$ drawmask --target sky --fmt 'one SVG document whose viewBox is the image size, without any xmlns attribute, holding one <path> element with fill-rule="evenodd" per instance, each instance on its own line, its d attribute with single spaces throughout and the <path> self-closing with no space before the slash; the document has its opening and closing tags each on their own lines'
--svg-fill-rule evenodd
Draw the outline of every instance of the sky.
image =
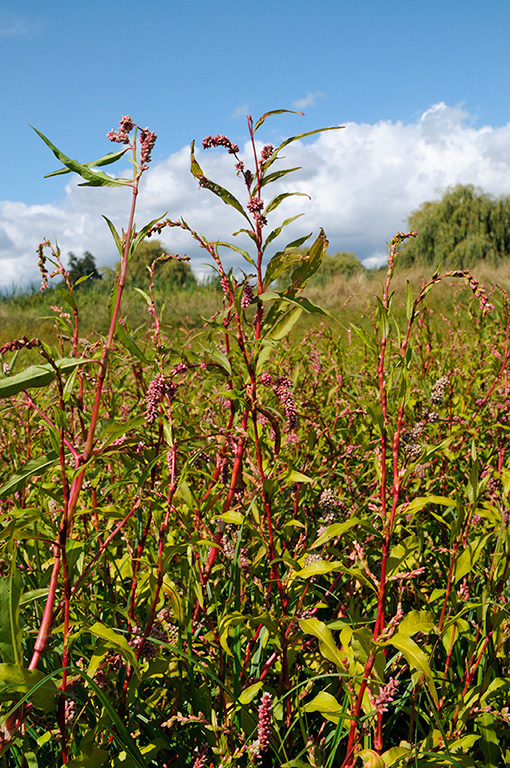
<svg viewBox="0 0 510 768">
<path fill-rule="evenodd" d="M 63 254 L 92 252 L 99 266 L 112 266 L 118 257 L 102 214 L 112 219 L 119 230 L 127 225 L 130 198 L 127 190 L 81 188 L 77 176 L 42 178 L 60 165 L 30 126 L 35 126 L 68 156 L 87 162 L 119 147 L 108 142 L 106 132 L 117 127 L 120 116 L 129 114 L 137 124 L 155 131 L 158 137 L 149 171 L 144 175 L 136 217 L 137 227 L 165 213 L 184 220 L 211 240 L 230 240 L 245 248 L 249 241 L 231 235 L 244 225 L 238 214 L 197 184 L 189 173 L 189 145 L 196 139 L 198 158 L 207 176 L 243 195 L 230 155 L 219 149 L 201 150 L 201 141 L 206 135 L 225 134 L 239 145 L 248 166 L 246 114 L 256 118 L 273 108 L 305 112 L 275 116 L 259 131 L 261 144 L 278 144 L 289 136 L 329 126 L 345 126 L 290 144 L 279 167 L 302 167 L 273 187 L 272 194 L 294 190 L 310 196 L 289 198 L 271 215 L 270 226 L 302 213 L 273 244 L 272 253 L 296 237 L 325 228 L 331 251 L 355 252 L 366 265 L 381 264 L 387 252 L 386 241 L 406 227 L 407 216 L 426 200 L 438 199 L 446 187 L 459 183 L 477 185 L 495 196 L 510 195 L 510 105 L 508 83 L 510 68 L 510 3 L 506 0 L 384 0 L 322 0 L 316 3 L 260 0 L 255 4 L 196 0 L 193 6 L 182 2 L 69 0 L 0 0 L 0 78 L 2 94 L 0 197 L 0 290 L 9 290 L 38 281 L 36 247 L 44 238 L 58 244 Z M 207 257 L 184 232 L 169 230 L 160 237 L 170 253 L 187 254 L 197 275 L 208 274 Z M 226 267 L 240 264 L 235 252 L 222 251 Z M 128 165 L 122 162 L 110 172 L 123 175 Z"/>
</svg>

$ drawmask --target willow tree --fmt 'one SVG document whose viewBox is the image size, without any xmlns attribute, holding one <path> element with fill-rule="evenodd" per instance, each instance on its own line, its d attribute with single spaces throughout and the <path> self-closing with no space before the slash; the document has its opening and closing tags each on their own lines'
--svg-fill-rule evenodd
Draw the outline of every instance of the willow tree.
<svg viewBox="0 0 510 768">
<path fill-rule="evenodd" d="M 496 264 L 510 256 L 510 197 L 496 198 L 477 187 L 459 184 L 446 190 L 441 200 L 423 203 L 408 219 L 408 229 L 419 234 L 407 242 L 401 253 L 401 265 L 407 267 L 413 264 L 422 265 L 441 265 L 463 269 L 481 261 Z"/>
</svg>

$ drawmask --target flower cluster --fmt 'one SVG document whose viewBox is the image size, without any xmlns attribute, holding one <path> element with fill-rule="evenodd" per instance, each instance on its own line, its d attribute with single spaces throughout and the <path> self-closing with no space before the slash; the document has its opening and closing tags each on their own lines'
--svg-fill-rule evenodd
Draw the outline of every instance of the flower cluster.
<svg viewBox="0 0 510 768">
<path fill-rule="evenodd" d="M 494 305 L 489 302 L 485 286 L 478 281 L 469 271 L 455 271 L 450 274 L 454 277 L 464 277 L 467 281 L 474 294 L 478 298 L 482 317 L 489 313 L 494 309 Z"/>
<path fill-rule="evenodd" d="M 247 204 L 247 209 L 252 213 L 254 217 L 256 222 L 262 226 L 267 225 L 267 219 L 262 213 L 264 202 L 261 198 L 257 196 L 252 196 Z"/>
<path fill-rule="evenodd" d="M 431 403 L 436 406 L 437 406 L 443 403 L 446 385 L 448 384 L 448 376 L 443 376 L 435 382 L 431 391 L 430 398 Z"/>
<path fill-rule="evenodd" d="M 0 355 L 4 355 L 5 353 L 19 350 L 23 348 L 30 349 L 36 346 L 40 346 L 40 340 L 33 338 L 29 339 L 24 335 L 19 339 L 14 339 L 13 341 L 5 343 L 4 345 L 0 347 Z"/>
<path fill-rule="evenodd" d="M 203 148 L 205 149 L 213 147 L 223 146 L 227 149 L 230 154 L 237 154 L 239 151 L 239 146 L 233 142 L 224 135 L 218 135 L 213 136 L 209 136 L 203 139 L 202 144 Z"/>
<path fill-rule="evenodd" d="M 252 302 L 254 297 L 252 284 L 246 283 L 243 287 L 243 293 L 241 301 L 241 307 L 244 309 L 248 307 Z"/>
<path fill-rule="evenodd" d="M 262 163 L 267 161 L 271 156 L 274 151 L 274 146 L 270 144 L 264 146 L 261 152 L 260 159 Z"/>
<path fill-rule="evenodd" d="M 128 116 L 122 116 L 120 120 L 119 127 L 116 131 L 113 130 L 109 131 L 106 135 L 109 140 L 113 142 L 120 143 L 129 143 L 129 133 L 131 132 L 135 125 L 131 118 Z"/>
<path fill-rule="evenodd" d="M 381 687 L 378 693 L 374 698 L 374 703 L 375 707 L 379 713 L 387 712 L 389 703 L 393 702 L 398 686 L 398 682 L 395 678 L 391 677 L 385 686 Z"/>
<path fill-rule="evenodd" d="M 151 160 L 151 153 L 157 138 L 154 131 L 151 131 L 147 128 L 141 130 L 140 137 L 141 141 L 140 162 L 140 167 L 142 171 L 146 170 L 148 168 L 148 164 Z"/>
<path fill-rule="evenodd" d="M 158 414 L 159 405 L 163 397 L 167 396 L 172 399 L 176 391 L 176 386 L 171 382 L 167 381 L 164 375 L 160 373 L 153 379 L 148 388 L 146 399 L 146 418 L 147 424 L 152 424 L 155 420 Z"/>
<path fill-rule="evenodd" d="M 261 702 L 258 708 L 258 739 L 260 747 L 260 751 L 263 753 L 267 751 L 269 746 L 272 698 L 271 693 L 265 692 L 262 696 Z"/>
<path fill-rule="evenodd" d="M 287 420 L 287 426 L 289 430 L 296 429 L 298 425 L 297 410 L 294 397 L 291 391 L 292 387 L 292 381 L 287 377 L 281 376 L 276 378 L 275 384 L 273 386 L 273 390 L 282 404 Z"/>
</svg>

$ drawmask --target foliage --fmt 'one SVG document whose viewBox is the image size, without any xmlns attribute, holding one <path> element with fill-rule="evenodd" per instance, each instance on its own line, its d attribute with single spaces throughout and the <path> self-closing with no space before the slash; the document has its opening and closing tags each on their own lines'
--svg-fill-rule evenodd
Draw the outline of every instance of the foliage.
<svg viewBox="0 0 510 768">
<path fill-rule="evenodd" d="M 168 253 L 160 240 L 151 240 L 143 240 L 134 251 L 130 261 L 128 279 L 129 284 L 142 288 L 147 288 L 150 281 L 150 268 L 154 263 L 154 282 L 156 287 L 175 288 L 189 287 L 196 284 L 196 280 L 188 262 L 170 257 L 163 259 Z M 116 266 L 117 271 L 120 267 L 119 261 Z"/>
<path fill-rule="evenodd" d="M 321 287 L 326 285 L 335 278 L 341 276 L 348 280 L 357 274 L 367 271 L 355 254 L 346 252 L 338 252 L 333 254 L 326 253 L 320 266 L 316 273 L 312 275 L 308 282 L 308 286 L 317 286 Z M 284 285 L 288 280 L 290 276 L 290 270 L 286 270 L 279 276 L 279 284 Z M 296 249 L 295 254 L 305 255 L 305 249 Z"/>
<path fill-rule="evenodd" d="M 510 255 L 510 197 L 495 198 L 472 185 L 460 185 L 447 189 L 440 201 L 423 203 L 410 217 L 408 223 L 409 229 L 418 231 L 418 238 L 407 243 L 403 250 L 401 266 L 408 267 L 413 264 L 441 265 L 462 269 L 472 266 L 482 261 L 496 264 Z"/>
<path fill-rule="evenodd" d="M 295 345 L 289 340 L 300 314 L 325 315 L 301 290 L 321 266 L 328 243 L 321 231 L 305 254 L 296 254 L 305 237 L 268 258 L 269 246 L 286 222 L 266 231 L 269 216 L 285 198 L 262 199 L 270 183 L 289 172 L 276 164 L 284 146 L 257 145 L 254 137 L 271 113 L 247 124 L 253 149 L 252 171 L 227 136 L 207 137 L 203 146 L 226 148 L 245 184 L 246 205 L 206 176 L 191 145 L 191 170 L 202 186 L 239 211 L 250 248 L 209 241 L 182 220 L 158 219 L 136 234 L 132 222 L 140 175 L 146 170 L 149 132 L 124 117 L 114 139 L 128 144 L 134 162 L 133 203 L 124 241 L 108 222 L 123 258 L 109 306 L 110 328 L 102 339 L 85 339 L 79 333 L 80 311 L 88 296 L 67 283 L 61 297 L 73 311 L 57 351 L 39 339 L 23 337 L 1 346 L 0 499 L 3 514 L 0 595 L 0 681 L 3 759 L 13 765 L 161 766 L 315 766 L 496 766 L 509 762 L 509 563 L 508 380 L 510 307 L 506 293 L 487 295 L 482 285 L 468 272 L 436 273 L 399 306 L 392 286 L 405 234 L 392 239 L 381 295 L 364 309 L 371 323 L 367 332 L 358 324 L 340 332 L 320 326 Z M 152 321 L 150 331 L 131 333 L 120 304 L 130 256 L 145 234 L 175 227 L 186 230 L 213 258 L 223 290 L 223 308 L 186 342 L 164 334 L 152 284 L 142 294 Z M 464 281 L 475 295 L 471 304 L 459 303 L 453 316 L 435 323 L 426 304 L 430 292 L 446 279 Z M 236 249 L 254 270 L 239 282 L 224 269 L 219 248 Z M 52 148 L 64 165 L 99 184 L 93 164 L 79 164 Z M 45 244 L 39 263 L 60 269 L 58 251 Z M 36 370 L 24 366 L 26 351 L 41 356 Z M 290 268 L 289 280 L 276 291 L 268 287 Z"/>
<path fill-rule="evenodd" d="M 72 252 L 69 253 L 68 266 L 69 278 L 74 285 L 79 278 L 87 278 L 90 280 L 101 280 L 102 278 L 96 267 L 96 263 L 95 258 L 89 251 L 85 251 L 83 257 L 79 258 Z"/>
</svg>

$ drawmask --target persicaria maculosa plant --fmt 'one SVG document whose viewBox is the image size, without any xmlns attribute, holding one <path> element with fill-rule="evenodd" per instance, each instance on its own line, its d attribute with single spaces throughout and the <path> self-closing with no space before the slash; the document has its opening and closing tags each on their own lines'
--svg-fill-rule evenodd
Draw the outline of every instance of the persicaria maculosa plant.
<svg viewBox="0 0 510 768">
<path fill-rule="evenodd" d="M 206 137 L 202 149 L 228 152 L 244 193 L 238 197 L 208 178 L 191 144 L 191 171 L 199 186 L 238 211 L 242 225 L 234 242 L 211 241 L 183 220 L 162 215 L 137 231 L 134 218 L 140 178 L 148 168 L 156 135 L 125 116 L 108 138 L 123 148 L 88 164 L 71 160 L 39 133 L 64 167 L 55 173 L 77 172 L 88 186 L 131 186 L 132 200 L 126 228 L 120 232 L 107 220 L 121 260 L 108 303 L 109 329 L 104 338 L 81 338 L 79 313 L 87 299 L 70 280 L 57 248 L 43 240 L 38 250 L 43 283 L 58 275 L 58 352 L 35 337 L 2 343 L 0 446 L 6 467 L 0 474 L 0 502 L 5 521 L 0 534 L 0 687 L 3 759 L 8 765 L 181 766 L 380 766 L 499 765 L 508 751 L 508 568 L 509 564 L 507 439 L 510 314 L 506 294 L 490 295 L 468 271 L 437 272 L 417 289 L 397 295 L 399 248 L 413 232 L 393 238 L 381 295 L 354 327 L 320 324 L 291 342 L 304 315 L 326 321 L 326 313 L 301 292 L 325 256 L 327 241 L 322 230 L 308 249 L 304 235 L 274 253 L 276 240 L 297 216 L 272 224 L 291 192 L 270 193 L 271 185 L 297 169 L 280 168 L 281 153 L 296 136 L 275 147 L 258 141 L 259 130 L 275 112 L 248 122 L 249 141 L 244 152 L 224 134 Z M 220 279 L 222 307 L 186 339 L 166 328 L 156 272 L 160 257 L 151 265 L 149 289 L 135 289 L 147 305 L 148 326 L 133 332 L 121 299 L 129 292 L 129 260 L 143 238 L 180 227 L 208 253 Z M 460 304 L 436 326 L 424 301 L 434 286 L 460 277 L 479 301 Z M 114 178 L 100 169 L 129 155 L 133 165 L 132 179 Z M 225 268 L 224 248 L 234 252 L 248 264 L 246 274 Z M 40 361 L 16 372 L 26 356 Z"/>
</svg>

